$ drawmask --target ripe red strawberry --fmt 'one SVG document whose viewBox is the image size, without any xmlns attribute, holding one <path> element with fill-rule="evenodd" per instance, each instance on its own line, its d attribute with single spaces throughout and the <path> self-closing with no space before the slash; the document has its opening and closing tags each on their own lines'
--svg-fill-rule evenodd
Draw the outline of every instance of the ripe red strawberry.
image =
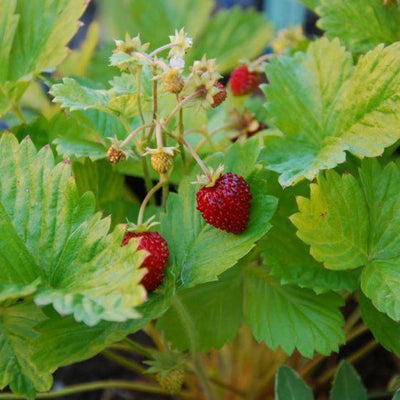
<svg viewBox="0 0 400 400">
<path fill-rule="evenodd" d="M 251 72 L 246 65 L 240 65 L 234 69 L 230 76 L 229 85 L 233 95 L 238 96 L 246 95 L 250 93 L 258 87 L 261 81 L 260 73 L 256 72 Z"/>
<path fill-rule="evenodd" d="M 149 254 L 145 259 L 141 267 L 145 267 L 148 271 L 141 281 L 142 285 L 150 292 L 157 288 L 162 282 L 165 275 L 165 269 L 169 256 L 169 252 L 167 242 L 156 232 L 142 232 L 138 233 L 132 232 L 127 232 L 124 237 L 122 242 L 122 246 L 126 245 L 134 237 L 140 238 L 138 249 L 142 249 L 147 250 Z"/>
<path fill-rule="evenodd" d="M 232 173 L 226 173 L 218 178 L 213 186 L 209 187 L 204 187 L 198 191 L 196 195 L 197 201 L 197 208 L 201 213 L 206 222 L 219 229 L 236 234 L 243 232 L 246 228 L 248 224 L 252 197 L 249 186 L 242 177 Z"/>
<path fill-rule="evenodd" d="M 219 82 L 215 82 L 214 87 L 217 87 L 219 90 L 213 97 L 214 102 L 213 103 L 211 106 L 212 108 L 216 108 L 217 107 L 226 99 L 227 95 L 226 89 L 225 89 L 224 85 Z"/>
</svg>

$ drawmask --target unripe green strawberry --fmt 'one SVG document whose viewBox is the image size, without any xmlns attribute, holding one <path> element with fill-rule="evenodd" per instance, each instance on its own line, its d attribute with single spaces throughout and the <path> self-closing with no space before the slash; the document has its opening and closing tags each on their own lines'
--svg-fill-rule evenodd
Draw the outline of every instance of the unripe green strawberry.
<svg viewBox="0 0 400 400">
<path fill-rule="evenodd" d="M 182 76 L 179 70 L 175 68 L 171 68 L 163 77 L 163 85 L 166 91 L 172 93 L 177 94 L 181 92 L 184 86 L 184 81 Z"/>
<path fill-rule="evenodd" d="M 180 393 L 184 380 L 185 372 L 183 367 L 177 367 L 177 368 L 164 372 L 159 372 L 157 375 L 157 380 L 161 387 L 165 390 L 172 395 Z"/>
<path fill-rule="evenodd" d="M 118 163 L 126 160 L 126 155 L 124 151 L 120 149 L 113 146 L 111 146 L 108 151 L 107 153 L 107 157 L 110 163 Z"/>
</svg>

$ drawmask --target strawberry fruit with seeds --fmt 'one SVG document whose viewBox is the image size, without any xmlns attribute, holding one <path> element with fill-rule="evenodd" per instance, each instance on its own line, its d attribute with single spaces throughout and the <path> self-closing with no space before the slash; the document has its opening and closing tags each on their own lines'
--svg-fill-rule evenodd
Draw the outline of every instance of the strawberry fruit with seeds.
<svg viewBox="0 0 400 400">
<path fill-rule="evenodd" d="M 240 96 L 244 95 L 249 94 L 258 87 L 261 82 L 260 72 L 250 71 L 247 65 L 241 65 L 236 67 L 231 74 L 229 82 L 229 86 L 234 96 Z"/>
<path fill-rule="evenodd" d="M 199 190 L 196 195 L 197 201 L 197 208 L 201 213 L 206 222 L 219 229 L 236 234 L 242 233 L 247 227 L 249 220 L 252 196 L 248 185 L 244 178 L 233 173 L 229 172 L 220 176 L 214 181 Z"/>
<path fill-rule="evenodd" d="M 138 250 L 145 250 L 149 253 L 143 262 L 141 267 L 146 268 L 148 272 L 146 273 L 141 282 L 148 292 L 155 290 L 162 282 L 165 275 L 165 271 L 169 255 L 168 245 L 164 238 L 158 232 L 131 232 L 127 231 L 122 242 L 122 246 L 127 245 L 132 238 L 139 238 L 139 243 Z"/>
</svg>

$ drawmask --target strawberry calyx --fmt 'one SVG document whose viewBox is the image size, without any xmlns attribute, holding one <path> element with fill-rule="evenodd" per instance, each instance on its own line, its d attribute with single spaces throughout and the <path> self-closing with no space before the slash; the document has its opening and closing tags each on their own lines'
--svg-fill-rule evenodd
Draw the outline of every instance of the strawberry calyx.
<svg viewBox="0 0 400 400">
<path fill-rule="evenodd" d="M 126 232 L 137 233 L 141 233 L 150 231 L 151 228 L 160 224 L 159 222 L 155 221 L 155 215 L 151 217 L 146 221 L 139 224 L 136 224 L 129 221 L 127 221 L 126 228 Z"/>
<path fill-rule="evenodd" d="M 190 183 L 194 184 L 198 184 L 201 185 L 205 187 L 212 187 L 214 186 L 216 182 L 222 174 L 225 168 L 224 165 L 220 164 L 215 171 L 211 166 L 207 168 L 208 174 L 204 173 L 198 174 L 196 176 L 196 180 Z"/>
</svg>

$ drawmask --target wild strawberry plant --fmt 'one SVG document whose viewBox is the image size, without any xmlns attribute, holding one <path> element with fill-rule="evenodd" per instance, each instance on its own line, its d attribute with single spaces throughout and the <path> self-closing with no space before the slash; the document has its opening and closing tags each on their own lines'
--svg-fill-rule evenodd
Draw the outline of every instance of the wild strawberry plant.
<svg viewBox="0 0 400 400">
<path fill-rule="evenodd" d="M 280 32 L 272 44 L 275 53 L 259 56 L 271 29 L 258 13 L 237 9 L 222 11 L 210 18 L 213 2 L 165 1 L 101 2 L 105 20 L 116 15 L 109 29 L 123 33 L 113 47 L 95 53 L 98 27 L 92 24 L 83 46 L 66 57 L 66 45 L 79 27 L 78 20 L 86 5 L 83 1 L 43 0 L 0 0 L 1 51 L 0 113 L 8 127 L 0 135 L 0 174 L 0 386 L 31 399 L 51 389 L 54 370 L 103 352 L 106 357 L 158 381 L 162 388 L 130 382 L 112 382 L 117 387 L 212 399 L 231 395 L 253 399 L 272 397 L 271 380 L 276 373 L 275 399 L 313 399 L 312 391 L 287 364 L 308 378 L 325 357 L 368 330 L 388 350 L 400 355 L 400 236 L 399 232 L 400 176 L 398 157 L 400 90 L 400 8 L 396 1 L 304 1 L 320 15 L 319 25 L 327 34 L 311 41 L 297 28 Z M 330 399 L 366 399 L 367 393 L 352 365 L 341 363 L 331 389 Z M 269 366 L 255 370 L 250 382 L 218 380 L 216 361 L 230 359 L 240 375 L 240 365 L 257 366 L 255 354 Z M 126 336 L 145 329 L 156 345 L 147 348 Z M 135 176 L 145 187 L 145 193 L 125 183 L 125 176 Z M 133 351 L 145 356 L 147 368 L 130 359 Z M 328 381 L 336 371 L 326 371 L 316 383 Z M 233 71 L 225 86 L 220 72 Z M 368 346 L 356 350 L 353 360 L 368 350 Z M 341 310 L 346 303 L 353 303 L 351 312 Z M 252 361 L 246 364 L 241 357 L 250 357 Z M 173 10 L 174 22 L 166 16 Z"/>
</svg>

